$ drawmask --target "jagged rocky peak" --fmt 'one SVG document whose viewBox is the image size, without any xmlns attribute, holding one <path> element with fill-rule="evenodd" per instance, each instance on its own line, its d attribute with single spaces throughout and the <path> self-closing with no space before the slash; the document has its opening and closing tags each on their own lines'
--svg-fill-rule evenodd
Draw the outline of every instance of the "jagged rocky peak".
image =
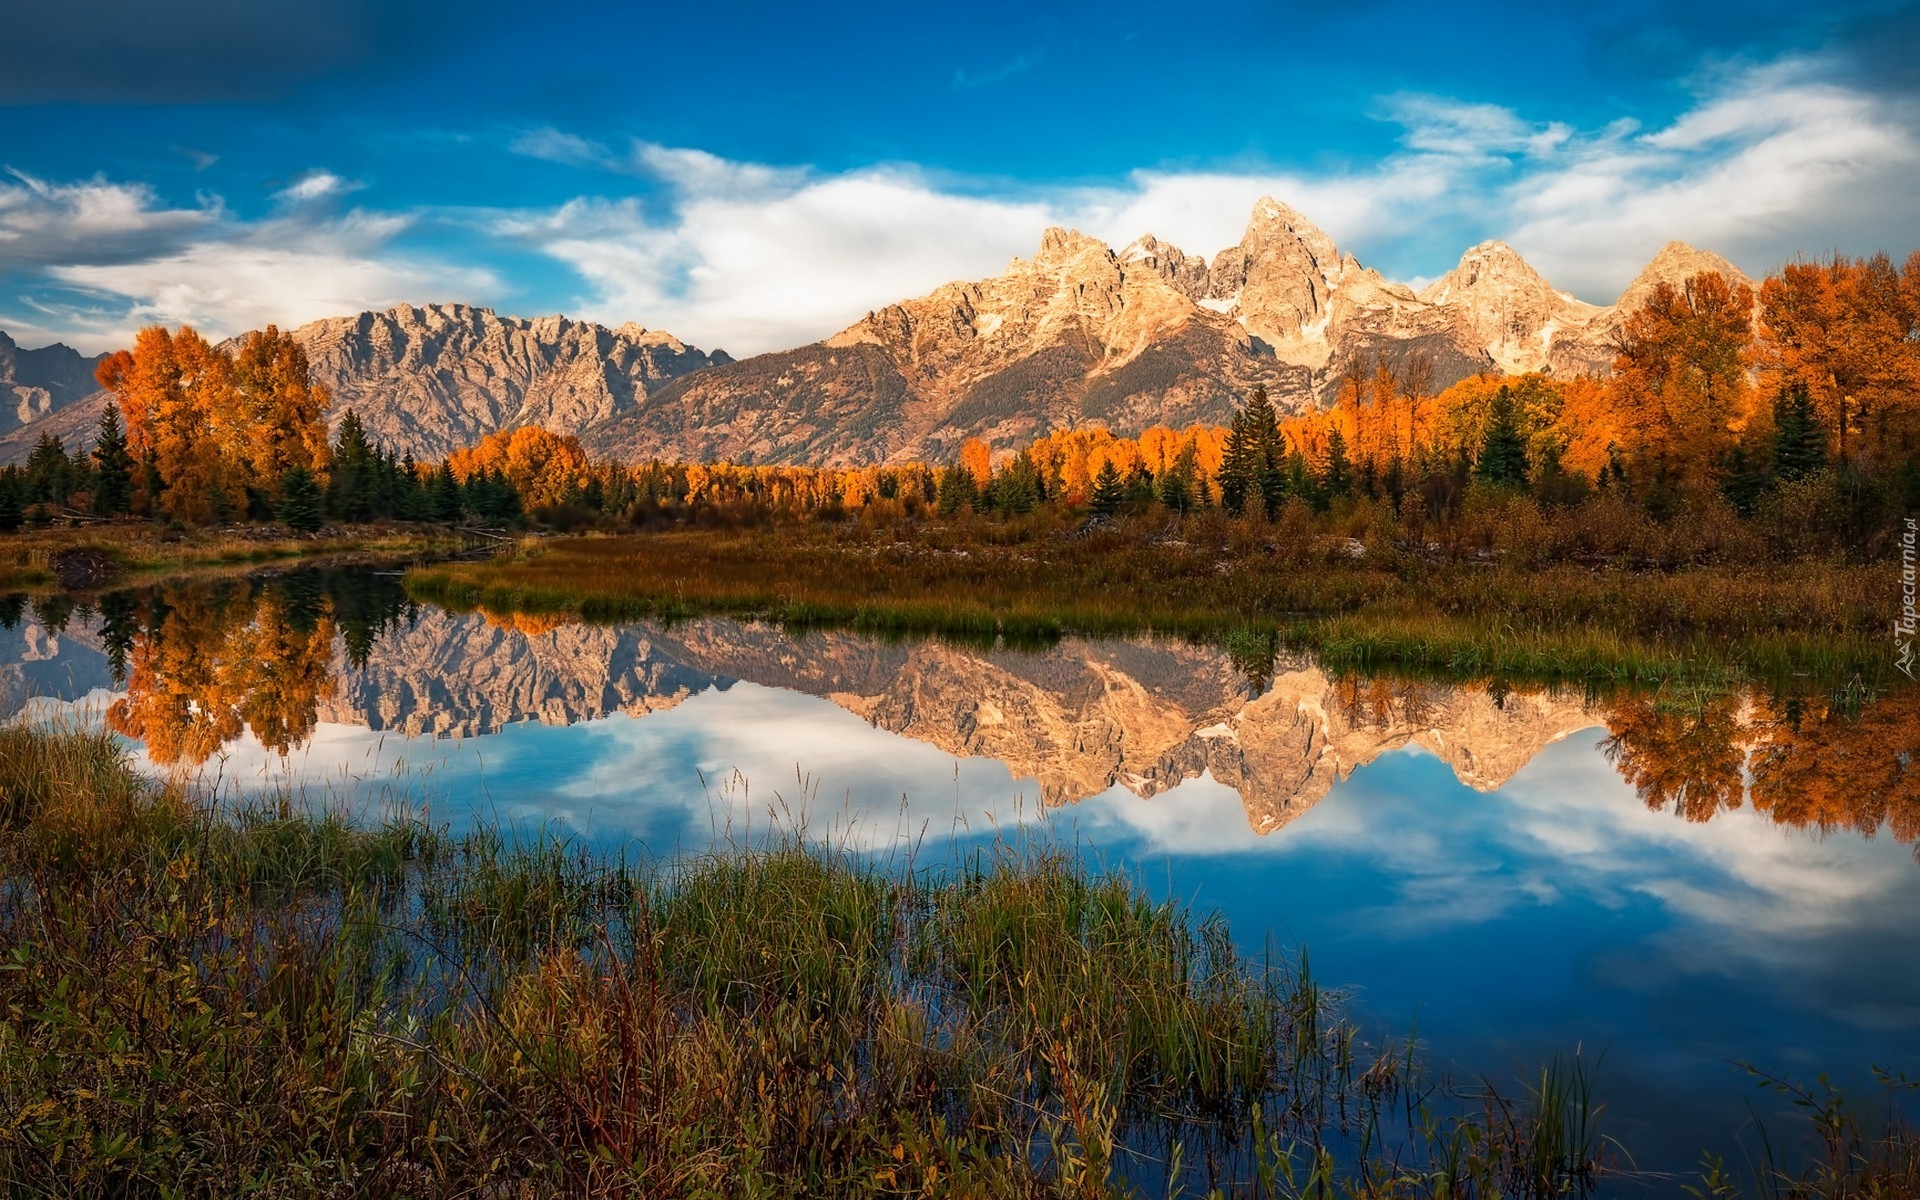
<svg viewBox="0 0 1920 1200">
<path fill-rule="evenodd" d="M 1234 316 L 1247 330 L 1271 346 L 1283 360 L 1313 367 L 1324 366 L 1332 353 L 1329 341 L 1334 294 L 1345 284 L 1359 285 L 1367 301 L 1396 306 L 1402 298 L 1383 294 L 1385 282 L 1339 250 L 1331 237 L 1300 213 L 1271 197 L 1263 197 L 1254 207 L 1240 243 L 1221 252 L 1212 263 L 1205 306 Z"/>
<path fill-rule="evenodd" d="M 1515 373 L 1545 369 L 1551 365 L 1556 342 L 1576 334 L 1603 310 L 1557 290 L 1518 252 L 1502 241 L 1489 240 L 1467 250 L 1456 267 L 1417 293 L 1423 302 L 1450 310 L 1462 332 L 1464 340 L 1486 351 L 1494 364 L 1504 371 Z"/>
<path fill-rule="evenodd" d="M 1058 272 L 1098 265 L 1111 265 L 1115 259 L 1113 251 L 1103 242 L 1079 231 L 1055 226 L 1044 230 L 1038 251 L 1031 260 L 1014 259 L 1010 273 L 1019 273 L 1022 269 Z"/>
<path fill-rule="evenodd" d="M 36 349 L 21 348 L 9 334 L 0 330 L 0 434 L 47 420 L 73 403 L 98 391 L 93 374 L 103 356 L 83 356 L 64 344 L 57 343 Z M 0 455 L 0 463 L 8 456 Z"/>
<path fill-rule="evenodd" d="M 1615 307 L 1627 311 L 1640 307 L 1662 281 L 1678 288 L 1695 275 L 1706 273 L 1719 273 L 1734 285 L 1744 284 L 1752 286 L 1753 281 L 1724 257 L 1712 252 L 1698 249 L 1684 242 L 1676 240 L 1667 242 L 1623 293 Z"/>
<path fill-rule="evenodd" d="M 1208 294 L 1209 278 L 1208 264 L 1203 256 L 1187 254 L 1179 248 L 1163 242 L 1150 233 L 1135 240 L 1120 253 L 1120 262 L 1127 268 L 1144 268 L 1156 274 L 1190 299 L 1197 301 L 1204 299 Z"/>
<path fill-rule="evenodd" d="M 333 392 L 335 421 L 353 407 L 372 434 L 393 448 L 437 458 L 501 429 L 535 424 L 556 432 L 575 432 L 633 409 L 650 385 L 729 359 L 708 355 L 667 334 L 631 322 L 615 330 L 558 314 L 533 318 L 503 317 L 488 308 L 458 303 L 435 303 L 317 321 L 292 331 L 307 351 L 315 380 Z"/>
<path fill-rule="evenodd" d="M 1455 268 L 1419 291 L 1419 298 L 1426 302 L 1441 304 L 1459 301 L 1478 292 L 1518 290 L 1552 292 L 1551 286 L 1524 257 L 1505 242 L 1496 239 L 1482 242 L 1466 251 Z"/>
</svg>

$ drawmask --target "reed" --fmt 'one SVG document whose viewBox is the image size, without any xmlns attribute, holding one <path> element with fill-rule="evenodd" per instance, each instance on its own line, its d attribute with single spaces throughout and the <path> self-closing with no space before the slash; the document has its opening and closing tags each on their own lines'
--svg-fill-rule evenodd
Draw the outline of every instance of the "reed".
<svg viewBox="0 0 1920 1200">
<path fill-rule="evenodd" d="M 1887 676 L 1890 671 L 1878 637 L 1887 615 L 1884 571 L 1842 562 L 1636 564 L 1641 560 L 1577 563 L 1399 553 L 1349 557 L 1340 547 L 1256 539 L 1267 527 L 1198 519 L 1181 531 L 1118 526 L 1075 537 L 1059 530 L 964 522 L 915 528 L 910 542 L 883 528 L 794 523 L 765 528 L 673 531 L 544 543 L 506 560 L 431 565 L 411 571 L 406 584 L 415 597 L 453 606 L 575 615 L 591 620 L 664 619 L 717 615 L 764 619 L 797 627 L 838 626 L 879 634 L 1044 640 L 1070 635 L 1158 633 L 1219 640 L 1243 631 L 1315 649 L 1341 666 L 1439 669 L 1537 679 L 1656 684 L 1686 679 Z"/>
</svg>

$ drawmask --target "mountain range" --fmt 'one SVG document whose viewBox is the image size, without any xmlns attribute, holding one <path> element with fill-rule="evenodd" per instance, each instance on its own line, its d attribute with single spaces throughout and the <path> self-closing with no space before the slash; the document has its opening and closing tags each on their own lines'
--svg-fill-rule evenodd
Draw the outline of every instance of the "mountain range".
<svg viewBox="0 0 1920 1200">
<path fill-rule="evenodd" d="M 1408 683 L 1391 702 L 1341 684 L 1306 658 L 1282 657 L 1269 684 L 1254 688 L 1225 651 L 1177 642 L 1067 639 L 1049 654 L 974 650 L 934 642 L 890 643 L 841 632 L 808 633 L 804 654 L 779 627 L 712 618 L 662 625 L 517 627 L 484 617 L 430 608 L 377 639 L 366 662 L 354 668 L 336 646 L 316 712 L 320 722 L 419 737 L 481 737 L 527 721 L 558 725 L 661 712 L 711 690 L 746 683 L 821 698 L 882 729 L 953 755 L 999 759 L 1049 807 L 1076 803 L 1118 786 L 1146 800 L 1204 774 L 1240 793 L 1253 832 L 1273 833 L 1318 803 L 1356 769 L 1412 744 L 1443 760 L 1463 785 L 1495 791 L 1550 744 L 1604 722 L 1581 697 L 1543 693 L 1493 694 L 1487 688 Z M 96 617 L 81 617 L 59 632 L 32 621 L 0 633 L 0 720 L 28 696 L 82 696 L 95 689 L 114 690 Z"/>
<path fill-rule="evenodd" d="M 1595 306 L 1556 289 L 1512 248 L 1495 240 L 1470 248 L 1452 271 L 1416 290 L 1363 265 L 1299 212 L 1266 197 L 1256 203 L 1240 242 L 1207 260 L 1145 235 L 1119 251 L 1078 231 L 1047 229 L 1036 252 L 989 279 L 952 283 L 874 311 L 823 341 L 739 360 L 630 323 L 615 329 L 558 316 L 523 320 L 460 304 L 409 306 L 313 322 L 292 331 L 307 349 L 315 380 L 331 389 L 335 422 L 351 407 L 379 439 L 422 458 L 437 458 L 495 431 L 529 424 L 580 436 L 592 451 L 631 460 L 662 458 L 841 464 L 949 458 L 968 436 L 1006 446 L 1063 427 L 1097 422 L 1124 433 L 1156 424 L 1224 423 L 1252 386 L 1264 385 L 1282 411 L 1300 411 L 1332 399 L 1349 364 L 1381 360 L 1402 369 L 1418 354 L 1430 367 L 1434 389 L 1475 373 L 1550 370 L 1563 375 L 1607 371 L 1623 320 L 1659 285 L 1710 270 L 1750 283 L 1723 257 L 1670 242 L 1612 305 Z M 91 389 L 92 362 L 62 346 L 22 352 L 0 334 L 0 441 L 0 462 L 22 459 L 43 431 L 83 445 L 103 399 Z"/>
</svg>

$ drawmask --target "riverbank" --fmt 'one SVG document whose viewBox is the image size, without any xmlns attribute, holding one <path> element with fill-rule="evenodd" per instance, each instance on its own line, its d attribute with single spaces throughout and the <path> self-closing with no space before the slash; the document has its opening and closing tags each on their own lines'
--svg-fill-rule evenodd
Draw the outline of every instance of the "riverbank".
<svg viewBox="0 0 1920 1200">
<path fill-rule="evenodd" d="M 66 590 L 85 591 L 179 576 L 252 569 L 271 564 L 297 561 L 329 566 L 420 557 L 457 549 L 462 540 L 441 530 L 409 525 L 372 525 L 330 529 L 311 537 L 300 537 L 274 525 L 175 531 L 153 522 L 129 521 L 15 532 L 0 537 L 0 591 Z"/>
<path fill-rule="evenodd" d="M 814 522 L 554 540 L 490 562 L 429 565 L 410 572 L 407 586 L 416 597 L 454 606 L 570 615 L 607 620 L 723 615 L 882 633 L 1044 640 L 1071 634 L 1169 633 L 1255 647 L 1264 642 L 1313 649 L 1327 665 L 1631 684 L 1796 678 L 1842 683 L 1892 681 L 1883 630 L 1890 614 L 1886 571 L 1833 559 L 1755 565 L 1716 560 L 1679 565 L 1543 561 L 1425 554 L 1348 538 L 1287 541 L 1272 529 L 1222 520 L 1195 520 L 1179 529 L 1122 521 L 1077 530 L 965 521 L 900 530 Z"/>
<path fill-rule="evenodd" d="M 31 1192 L 235 1194 L 264 1179 L 302 1194 L 1038 1196 L 1199 1195 L 1581 1196 L 1631 1177 L 1629 1151 L 1604 1139 L 1602 1093 L 1577 1058 L 1553 1065 L 1507 1097 L 1426 1077 L 1407 1046 L 1369 1041 L 1301 965 L 1241 957 L 1219 923 L 1045 847 L 1000 847 L 956 862 L 871 861 L 791 838 L 670 862 L 607 859 L 553 839 L 509 843 L 486 831 L 457 839 L 404 820 L 369 826 L 283 803 L 216 813 L 193 793 L 142 781 L 111 738 L 81 729 L 0 727 L 0 934 L 0 1181 Z M 1905 1125 L 1871 1126 L 1839 1107 L 1819 1111 L 1833 1154 L 1701 1186 L 1714 1195 L 1904 1195 L 1920 1182 L 1920 1148 Z"/>
</svg>

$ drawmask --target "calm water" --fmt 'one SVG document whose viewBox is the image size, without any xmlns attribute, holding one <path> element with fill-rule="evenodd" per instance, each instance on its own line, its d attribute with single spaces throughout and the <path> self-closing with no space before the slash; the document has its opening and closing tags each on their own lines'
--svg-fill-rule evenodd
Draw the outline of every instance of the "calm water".
<svg viewBox="0 0 1920 1200">
<path fill-rule="evenodd" d="M 291 787 L 377 811 L 401 803 L 458 827 L 479 815 L 666 854 L 786 822 L 865 848 L 939 855 L 1036 828 L 1228 918 L 1246 946 L 1307 947 L 1320 980 L 1351 987 L 1357 1008 L 1383 1033 L 1418 1031 L 1436 1065 L 1505 1080 L 1575 1046 L 1597 1057 L 1605 1127 L 1651 1169 L 1683 1170 L 1770 1104 L 1735 1063 L 1863 1085 L 1872 1064 L 1920 1073 L 1920 692 L 1837 706 L 1823 696 L 1578 696 L 1473 682 L 1335 679 L 1304 658 L 1145 641 L 1068 642 L 1036 653 L 812 634 L 726 621 L 600 627 L 414 608 L 388 576 L 300 574 L 121 595 L 82 610 L 0 601 L 0 714 L 70 706 L 126 734 L 151 772 L 191 771 L 235 791 Z"/>
</svg>

